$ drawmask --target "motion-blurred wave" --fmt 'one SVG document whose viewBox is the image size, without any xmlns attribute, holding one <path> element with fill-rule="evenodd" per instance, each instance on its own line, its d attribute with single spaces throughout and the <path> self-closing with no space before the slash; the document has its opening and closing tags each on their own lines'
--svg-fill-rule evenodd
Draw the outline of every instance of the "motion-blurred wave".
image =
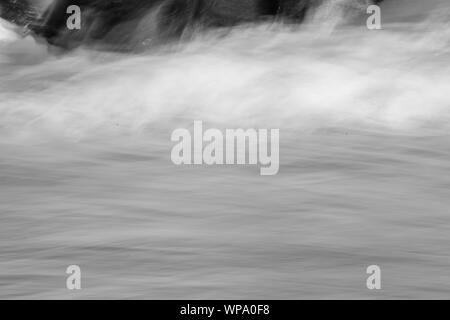
<svg viewBox="0 0 450 320">
<path fill-rule="evenodd" d="M 386 1 L 382 8 L 383 30 L 369 31 L 358 18 L 338 15 L 326 5 L 310 15 L 305 25 L 293 26 L 280 21 L 197 33 L 193 37 L 136 54 L 99 51 L 88 48 L 62 53 L 30 35 L 24 38 L 16 26 L 0 21 L 0 298 L 64 299 L 87 298 L 221 299 L 376 298 L 446 298 L 450 292 L 449 192 L 450 58 L 449 1 Z M 190 127 L 195 119 L 217 128 L 280 128 L 280 173 L 274 177 L 261 177 L 254 166 L 175 166 L 170 160 L 170 134 L 175 128 Z M 75 264 L 82 266 L 82 291 L 70 292 L 65 289 L 66 267 Z M 382 290 L 375 293 L 365 288 L 367 266 L 375 264 L 382 268 Z"/>
<path fill-rule="evenodd" d="M 418 129 L 447 130 L 450 109 L 448 94 L 450 81 L 449 10 L 448 6 L 429 13 L 426 17 L 414 22 L 385 23 L 381 31 L 368 31 L 364 25 L 342 25 L 331 30 L 315 20 L 301 27 L 286 26 L 281 24 L 242 26 L 224 34 L 219 31 L 199 34 L 193 40 L 156 49 L 137 56 L 95 52 L 83 49 L 60 56 L 48 55 L 45 44 L 37 42 L 29 36 L 22 40 L 12 26 L 2 21 L 0 32 L 0 60 L 2 66 L 0 102 L 2 136 L 33 135 L 44 133 L 70 136 L 83 136 L 108 132 L 108 134 L 136 133 L 167 119 L 200 117 L 206 121 L 247 126 L 285 126 L 303 129 L 314 129 L 328 127 L 342 127 L 374 129 Z"/>
</svg>

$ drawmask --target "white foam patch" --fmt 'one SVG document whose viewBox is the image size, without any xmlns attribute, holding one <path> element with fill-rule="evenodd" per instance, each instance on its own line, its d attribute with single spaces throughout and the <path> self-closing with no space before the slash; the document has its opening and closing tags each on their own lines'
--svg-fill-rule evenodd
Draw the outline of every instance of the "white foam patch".
<svg viewBox="0 0 450 320">
<path fill-rule="evenodd" d="M 44 62 L 30 66 L 18 65 L 10 68 L 11 72 L 2 75 L 0 97 L 0 128 L 3 137 L 21 136 L 34 137 L 44 134 L 80 139 L 103 135 L 140 134 L 147 129 L 157 126 L 174 127 L 197 119 L 223 126 L 270 127 L 303 130 L 313 130 L 331 127 L 364 130 L 393 130 L 398 132 L 418 134 L 442 134 L 448 131 L 450 120 L 450 54 L 448 21 L 434 18 L 432 22 L 424 21 L 416 24 L 384 25 L 382 31 L 369 31 L 362 26 L 342 28 L 330 33 L 317 31 L 313 25 L 296 28 L 279 25 L 242 26 L 225 36 L 213 32 L 196 38 L 176 48 L 165 48 L 138 56 L 120 56 L 83 50 L 58 58 L 50 57 Z"/>
<path fill-rule="evenodd" d="M 10 42 L 18 40 L 19 38 L 17 34 L 14 30 L 15 26 L 8 22 L 3 19 L 0 18 L 0 45 L 2 45 L 6 42 Z"/>
</svg>

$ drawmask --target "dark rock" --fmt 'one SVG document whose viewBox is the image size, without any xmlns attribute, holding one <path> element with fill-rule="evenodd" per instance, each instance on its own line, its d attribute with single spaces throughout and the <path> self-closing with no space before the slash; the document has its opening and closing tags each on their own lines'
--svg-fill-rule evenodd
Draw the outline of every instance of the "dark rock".
<svg viewBox="0 0 450 320">
<path fill-rule="evenodd" d="M 30 4 L 27 0 L 0 0 L 0 18 L 16 24 L 20 26 L 26 26 L 32 23 L 36 20 L 38 15 L 36 9 L 32 6 Z"/>
<path fill-rule="evenodd" d="M 100 45 L 110 48 L 128 50 L 138 48 L 146 44 L 160 43 L 178 38 L 191 29 L 233 26 L 242 23 L 256 22 L 267 19 L 280 18 L 297 23 L 301 22 L 310 8 L 319 5 L 324 0 L 55 0 L 42 18 L 32 25 L 32 29 L 39 35 L 45 38 L 51 43 L 58 46 L 70 48 L 83 44 L 92 45 Z M 20 16 L 16 12 L 29 12 L 30 8 L 26 1 L 0 0 L 6 4 L 8 20 L 17 21 Z M 67 30 L 66 21 L 69 16 L 66 12 L 69 5 L 76 5 L 81 8 L 82 16 L 82 25 L 81 30 Z M 26 17 L 22 24 L 31 19 Z"/>
</svg>

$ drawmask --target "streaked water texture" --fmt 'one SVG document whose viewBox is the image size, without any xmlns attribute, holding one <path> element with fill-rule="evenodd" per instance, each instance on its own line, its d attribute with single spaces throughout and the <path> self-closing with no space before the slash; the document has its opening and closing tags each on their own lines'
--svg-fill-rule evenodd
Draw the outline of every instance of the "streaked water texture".
<svg viewBox="0 0 450 320">
<path fill-rule="evenodd" d="M 0 297 L 9 299 L 146 298 L 231 298 L 235 299 L 286 298 L 447 298 L 450 293 L 450 133 L 450 6 L 447 1 L 388 1 L 383 8 L 383 31 L 368 31 L 362 21 L 349 24 L 324 19 L 324 12 L 300 27 L 280 23 L 244 26 L 199 34 L 191 39 L 161 47 L 137 55 L 97 52 L 86 48 L 60 55 L 48 51 L 47 46 L 31 37 L 22 39 L 11 25 L 0 21 Z M 221 128 L 281 128 L 280 173 L 272 177 L 261 177 L 256 166 L 194 167 L 175 167 L 170 160 L 170 134 L 175 128 L 192 126 L 194 120 L 203 120 L 206 126 Z M 82 266 L 82 291 L 67 292 L 65 268 L 73 264 Z M 382 268 L 382 290 L 374 293 L 366 289 L 366 267 L 374 263 Z"/>
</svg>

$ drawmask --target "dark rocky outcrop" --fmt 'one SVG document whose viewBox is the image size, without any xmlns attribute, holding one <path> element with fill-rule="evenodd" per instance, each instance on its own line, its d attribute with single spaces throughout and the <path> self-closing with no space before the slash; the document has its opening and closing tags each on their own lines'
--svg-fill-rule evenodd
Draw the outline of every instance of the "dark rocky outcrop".
<svg viewBox="0 0 450 320">
<path fill-rule="evenodd" d="M 26 26 L 32 23 L 37 19 L 38 15 L 37 10 L 28 1 L 24 0 L 0 0 L 0 18 L 21 26 Z"/>
<path fill-rule="evenodd" d="M 128 50 L 138 48 L 146 45 L 168 41 L 178 38 L 192 29 L 233 26 L 237 24 L 261 21 L 268 19 L 281 18 L 287 21 L 298 23 L 303 20 L 308 10 L 312 7 L 318 6 L 324 0 L 55 0 L 45 14 L 38 21 L 31 5 L 25 0 L 0 0 L 0 4 L 3 9 L 3 17 L 9 20 L 23 25 L 33 21 L 30 27 L 35 33 L 45 38 L 51 43 L 58 46 L 69 48 L 84 44 L 92 44 Z M 68 30 L 66 23 L 68 16 L 66 10 L 69 5 L 76 5 L 81 8 L 82 16 L 82 30 Z"/>
</svg>

